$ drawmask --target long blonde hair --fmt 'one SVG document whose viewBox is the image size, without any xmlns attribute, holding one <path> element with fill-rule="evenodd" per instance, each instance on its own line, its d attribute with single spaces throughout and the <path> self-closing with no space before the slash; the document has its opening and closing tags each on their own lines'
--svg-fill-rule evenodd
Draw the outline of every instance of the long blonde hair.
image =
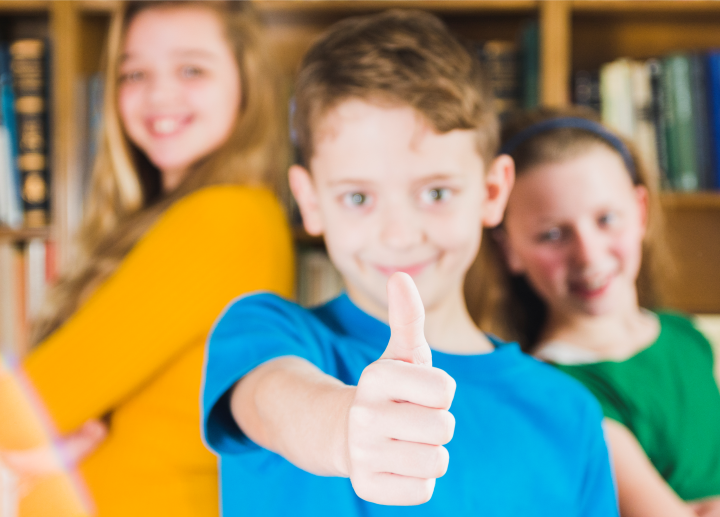
<svg viewBox="0 0 720 517">
<path fill-rule="evenodd" d="M 176 2 L 135 2 L 125 5 L 111 22 L 106 59 L 105 88 L 102 134 L 97 158 L 94 165 L 86 212 L 79 236 L 79 256 L 75 266 L 63 276 L 50 293 L 43 310 L 33 325 L 31 340 L 33 344 L 39 343 L 64 323 L 99 285 L 114 272 L 131 249 L 171 204 L 190 193 L 208 185 L 223 184 L 268 185 L 280 194 L 281 176 L 290 156 L 287 146 L 285 104 L 280 100 L 277 75 L 270 65 L 260 27 L 255 15 L 244 2 Z M 159 172 L 129 139 L 122 126 L 118 111 L 118 66 L 126 32 L 133 17 L 141 11 L 152 8 L 181 8 L 191 5 L 214 10 L 224 27 L 226 39 L 236 58 L 240 74 L 242 98 L 237 120 L 229 138 L 218 150 L 194 164 L 179 186 L 165 196 L 161 193 Z"/>
<path fill-rule="evenodd" d="M 510 340 L 517 340 L 526 351 L 531 352 L 536 346 L 546 319 L 546 306 L 523 275 L 512 275 L 506 265 L 502 248 L 498 240 L 502 240 L 502 229 L 485 230 L 480 254 L 468 275 L 465 289 L 468 308 L 475 321 L 484 330 Z M 644 164 L 632 143 L 623 139 L 635 166 L 634 184 L 644 186 L 648 192 L 648 226 L 642 245 L 642 263 L 636 283 L 640 307 L 655 308 L 663 304 L 665 285 L 673 279 L 674 268 L 665 244 L 663 217 L 659 201 L 659 173 L 650 169 Z M 560 162 L 586 152 L 591 146 L 602 145 L 617 153 L 603 138 L 586 131 L 572 128 L 565 128 L 544 132 L 533 137 L 513 152 L 518 177 L 533 168 L 544 164 Z M 560 109 L 542 109 L 516 116 L 504 124 L 501 141 L 506 142 L 521 131 L 544 120 L 572 116 L 598 121 L 593 111 L 571 107 Z"/>
</svg>

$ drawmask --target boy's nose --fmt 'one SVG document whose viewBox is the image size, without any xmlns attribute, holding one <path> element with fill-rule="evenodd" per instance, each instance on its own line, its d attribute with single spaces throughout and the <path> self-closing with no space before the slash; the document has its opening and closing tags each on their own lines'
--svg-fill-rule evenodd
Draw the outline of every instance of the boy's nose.
<svg viewBox="0 0 720 517">
<path fill-rule="evenodd" d="M 384 212 L 381 223 L 382 224 L 381 237 L 383 243 L 387 246 L 394 249 L 406 249 L 421 243 L 423 238 L 423 234 L 418 216 L 408 211 L 396 206 Z"/>
</svg>

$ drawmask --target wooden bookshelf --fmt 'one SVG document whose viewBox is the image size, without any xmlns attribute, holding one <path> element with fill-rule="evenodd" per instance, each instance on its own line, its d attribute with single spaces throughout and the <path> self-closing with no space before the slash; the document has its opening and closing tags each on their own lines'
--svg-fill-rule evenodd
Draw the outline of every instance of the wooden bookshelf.
<svg viewBox="0 0 720 517">
<path fill-rule="evenodd" d="M 671 1 L 615 0 L 337 0 L 253 0 L 259 15 L 266 25 L 271 41 L 271 50 L 287 80 L 291 81 L 302 55 L 317 36 L 332 23 L 346 16 L 374 12 L 388 8 L 421 8 L 439 14 L 455 32 L 469 39 L 515 39 L 527 20 L 538 20 L 540 29 L 541 103 L 561 107 L 569 102 L 571 73 L 577 69 L 594 69 L 619 57 L 645 58 L 679 50 L 720 49 L 720 3 L 712 0 Z M 51 227 L 37 230 L 0 231 L 0 239 L 20 240 L 51 236 L 56 240 L 60 266 L 68 261 L 71 238 L 79 222 L 80 194 L 78 176 L 80 128 L 77 116 L 80 101 L 75 94 L 77 81 L 99 70 L 102 50 L 110 20 L 121 4 L 118 0 L 39 1 L 33 0 L 0 0 L 0 18 L 24 16 L 45 18 L 53 50 L 52 177 L 53 197 Z M 677 261 L 680 281 L 669 302 L 682 310 L 720 313 L 720 193 L 674 194 L 663 194 L 671 247 L 679 250 Z M 299 243 L 314 245 L 323 242 L 296 230 L 295 237 Z"/>
<path fill-rule="evenodd" d="M 25 228 L 13 229 L 0 226 L 0 241 L 23 241 L 37 238 L 46 239 L 50 237 L 50 227 L 32 228 Z"/>
</svg>

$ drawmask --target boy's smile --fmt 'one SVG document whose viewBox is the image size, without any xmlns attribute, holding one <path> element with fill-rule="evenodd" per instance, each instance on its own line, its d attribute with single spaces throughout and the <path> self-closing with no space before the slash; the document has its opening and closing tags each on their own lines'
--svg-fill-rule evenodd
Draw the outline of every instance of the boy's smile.
<svg viewBox="0 0 720 517">
<path fill-rule="evenodd" d="M 455 130 L 442 134 L 436 132 L 417 111 L 410 107 L 348 100 L 333 109 L 317 124 L 314 154 L 310 162 L 312 174 L 297 166 L 291 169 L 291 184 L 301 209 L 307 231 L 312 234 L 324 234 L 328 252 L 345 280 L 350 297 L 365 311 L 385 320 L 387 311 L 386 283 L 390 275 L 397 271 L 404 271 L 413 277 L 427 310 L 459 308 L 464 311 L 463 280 L 479 249 L 482 225 L 495 217 L 497 200 L 487 201 L 488 191 L 483 161 L 477 150 L 474 130 Z"/>
</svg>

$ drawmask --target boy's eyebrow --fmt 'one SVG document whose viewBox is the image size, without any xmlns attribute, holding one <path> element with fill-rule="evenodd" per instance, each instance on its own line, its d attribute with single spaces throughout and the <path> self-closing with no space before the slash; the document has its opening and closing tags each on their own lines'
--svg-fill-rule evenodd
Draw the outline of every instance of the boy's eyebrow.
<svg viewBox="0 0 720 517">
<path fill-rule="evenodd" d="M 179 50 L 172 51 L 171 55 L 175 57 L 197 57 L 212 60 L 217 56 L 212 52 L 201 49 L 177 49 Z M 121 64 L 137 56 L 130 53 L 123 53 L 119 59 L 119 63 Z"/>
<path fill-rule="evenodd" d="M 328 186 L 334 187 L 337 186 L 349 185 L 356 186 L 360 186 L 369 185 L 373 182 L 366 179 L 360 179 L 348 178 L 346 179 L 341 179 L 328 181 Z"/>
<path fill-rule="evenodd" d="M 437 181 L 443 181 L 454 180 L 461 176 L 461 175 L 448 172 L 442 172 L 440 173 L 436 173 L 422 177 L 417 179 L 412 182 L 414 186 L 421 185 Z"/>
</svg>

